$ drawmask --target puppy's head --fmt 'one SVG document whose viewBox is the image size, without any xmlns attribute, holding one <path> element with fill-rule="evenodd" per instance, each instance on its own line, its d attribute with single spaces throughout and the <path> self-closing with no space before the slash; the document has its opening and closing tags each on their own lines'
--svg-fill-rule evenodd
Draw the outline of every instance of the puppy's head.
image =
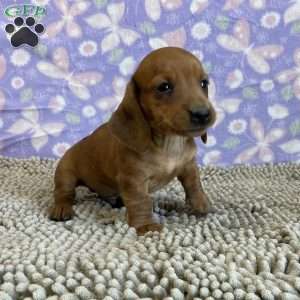
<svg viewBox="0 0 300 300">
<path fill-rule="evenodd" d="M 144 58 L 138 67 L 131 81 L 128 86 L 124 99 L 118 109 L 114 114 L 111 121 L 115 133 L 122 140 L 126 139 L 128 144 L 129 139 L 133 139 L 135 146 L 141 143 L 145 146 L 141 147 L 146 149 L 148 140 L 151 139 L 151 130 L 164 135 L 177 135 L 195 137 L 200 135 L 204 143 L 206 140 L 206 131 L 208 127 L 212 126 L 216 118 L 216 114 L 214 109 L 208 98 L 208 88 L 209 80 L 199 60 L 190 53 L 180 48 L 170 47 L 166 47 L 154 51 Z"/>
</svg>

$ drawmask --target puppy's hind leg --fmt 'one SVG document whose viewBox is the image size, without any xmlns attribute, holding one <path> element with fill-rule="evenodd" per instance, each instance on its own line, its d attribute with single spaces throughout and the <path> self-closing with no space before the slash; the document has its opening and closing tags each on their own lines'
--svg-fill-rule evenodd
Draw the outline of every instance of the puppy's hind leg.
<svg viewBox="0 0 300 300">
<path fill-rule="evenodd" d="M 75 194 L 75 190 L 77 182 L 77 178 L 75 176 L 72 171 L 63 169 L 59 165 L 55 174 L 55 180 L 54 201 L 54 205 L 50 211 L 50 219 L 57 221 L 65 221 L 70 219 L 73 217 L 74 213 L 72 206 L 74 202 Z"/>
</svg>

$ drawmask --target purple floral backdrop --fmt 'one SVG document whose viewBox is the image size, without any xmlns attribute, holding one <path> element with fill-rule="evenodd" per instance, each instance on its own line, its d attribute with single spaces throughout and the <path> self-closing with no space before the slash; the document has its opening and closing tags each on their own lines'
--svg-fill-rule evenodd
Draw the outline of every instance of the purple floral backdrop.
<svg viewBox="0 0 300 300">
<path fill-rule="evenodd" d="M 219 122 L 209 132 L 208 144 L 204 146 L 199 141 L 198 161 L 202 164 L 230 165 L 237 163 L 255 163 L 289 161 L 300 161 L 300 1 L 264 0 L 228 0 L 224 1 L 202 0 L 127 0 L 119 1 L 97 0 L 86 1 L 46 0 L 18 1 L 1 0 L 0 7 L 2 13 L 8 5 L 28 3 L 45 6 L 48 14 L 36 20 L 45 26 L 46 30 L 40 37 L 39 45 L 34 48 L 27 46 L 11 47 L 9 36 L 3 28 L 14 20 L 1 14 L 0 23 L 0 155 L 18 157 L 40 156 L 45 157 L 60 157 L 68 147 L 95 129 L 98 125 L 107 120 L 122 98 L 125 86 L 139 61 L 153 49 L 170 45 L 183 47 L 192 52 L 202 60 L 207 71 L 210 75 L 210 96 L 217 109 Z"/>
</svg>

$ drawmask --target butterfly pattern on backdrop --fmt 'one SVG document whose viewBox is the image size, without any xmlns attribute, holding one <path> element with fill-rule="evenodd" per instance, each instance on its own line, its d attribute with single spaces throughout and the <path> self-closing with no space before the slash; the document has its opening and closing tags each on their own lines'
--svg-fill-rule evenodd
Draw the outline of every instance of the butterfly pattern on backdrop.
<svg viewBox="0 0 300 300">
<path fill-rule="evenodd" d="M 225 34 L 221 34 L 217 36 L 217 42 L 225 49 L 233 52 L 242 53 L 251 68 L 258 73 L 262 74 L 266 74 L 270 72 L 270 66 L 267 60 L 274 60 L 280 56 L 284 49 L 282 46 L 275 44 L 271 45 L 267 45 L 255 47 L 254 43 L 251 43 L 250 36 L 250 28 L 249 23 L 244 19 L 240 19 L 234 26 L 233 31 L 233 35 Z"/>
<path fill-rule="evenodd" d="M 242 72 L 240 69 L 236 69 L 228 73 L 228 74 L 225 81 L 225 86 L 232 90 L 239 88 L 242 83 L 243 83 L 244 79 L 244 77 Z"/>
<path fill-rule="evenodd" d="M 81 15 L 87 10 L 90 5 L 89 1 L 77 1 L 69 6 L 69 2 L 66 0 L 53 0 L 55 7 L 61 14 L 61 19 L 57 20 L 46 27 L 46 31 L 42 38 L 46 38 L 50 39 L 55 38 L 65 27 L 65 31 L 68 37 L 73 38 L 80 38 L 82 35 L 82 30 L 80 26 L 76 21 L 75 18 Z"/>
<path fill-rule="evenodd" d="M 223 5 L 223 10 L 227 11 L 228 10 L 234 10 L 238 8 L 245 0 L 226 0 L 224 7 Z M 268 0 L 248 0 L 249 2 L 249 6 L 252 8 L 257 10 L 265 8 L 266 2 Z"/>
<path fill-rule="evenodd" d="M 65 127 L 65 123 L 58 122 L 40 123 L 39 112 L 33 104 L 32 106 L 22 109 L 21 118 L 19 119 L 8 128 L 7 132 L 13 135 L 23 135 L 27 132 L 30 136 L 31 144 L 36 151 L 38 151 L 47 144 L 49 135 L 56 137 L 60 135 L 62 131 Z"/>
<path fill-rule="evenodd" d="M 263 125 L 259 120 L 255 118 L 250 118 L 250 127 L 251 139 L 255 145 L 247 149 L 242 152 L 236 157 L 234 162 L 239 164 L 242 163 L 246 163 L 250 161 L 257 154 L 261 162 L 268 163 L 274 161 L 274 155 L 273 151 L 271 147 L 272 143 L 274 143 L 284 137 L 285 131 L 283 128 L 274 128 L 270 130 L 267 134 Z"/>
<path fill-rule="evenodd" d="M 107 34 L 101 42 L 102 53 L 105 53 L 119 46 L 120 42 L 127 46 L 131 46 L 140 36 L 136 31 L 126 28 L 121 27 L 119 24 L 123 17 L 125 12 L 125 2 L 120 2 L 107 5 L 107 15 L 102 13 L 97 13 L 86 18 L 86 21 L 88 25 L 95 29 L 104 30 Z"/>
<path fill-rule="evenodd" d="M 209 96 L 214 107 L 215 107 L 217 115 L 217 119 L 215 125 L 214 123 L 214 127 L 216 127 L 220 124 L 222 123 L 226 116 L 226 114 L 233 114 L 237 112 L 242 101 L 241 99 L 235 98 L 231 98 L 219 99 L 219 97 L 217 93 L 216 85 L 213 79 L 210 79 L 209 90 Z"/>
<path fill-rule="evenodd" d="M 230 165 L 237 163 L 256 163 L 292 160 L 300 162 L 300 74 L 299 42 L 300 32 L 300 0 L 277 1 L 263 0 L 226 0 L 222 1 L 208 0 L 113 0 L 30 0 L 33 4 L 46 6 L 47 14 L 39 21 L 46 27 L 36 48 L 24 47 L 12 49 L 7 35 L 0 35 L 0 155 L 23 157 L 32 156 L 60 157 L 69 147 L 110 118 L 111 114 L 122 100 L 126 86 L 139 62 L 152 50 L 168 46 L 182 47 L 193 53 L 201 60 L 210 80 L 209 95 L 217 111 L 217 123 L 208 132 L 207 145 L 199 143 L 197 159 L 200 164 Z M 11 4 L 12 0 L 1 0 L 0 6 L 3 10 Z M 1 18 L 3 27 L 14 20 Z"/>
<path fill-rule="evenodd" d="M 193 14 L 198 14 L 203 12 L 208 6 L 210 2 L 209 0 L 192 0 L 190 6 L 190 12 Z"/>
<path fill-rule="evenodd" d="M 184 48 L 187 39 L 186 34 L 184 27 L 181 27 L 173 31 L 167 32 L 162 34 L 162 37 L 154 37 L 149 39 L 149 43 L 150 47 L 154 50 L 163 47 L 169 47 L 167 46 L 175 47 L 179 47 Z"/>
<path fill-rule="evenodd" d="M 285 10 L 284 15 L 283 14 L 285 24 L 290 24 L 288 23 L 294 22 L 298 20 L 300 20 L 300 0 L 293 0 L 288 2 L 291 3 L 291 6 L 290 6 Z"/>
<path fill-rule="evenodd" d="M 69 65 L 70 65 L 68 53 L 66 49 L 62 47 L 58 47 L 54 52 L 52 58 L 53 62 L 49 62 L 45 60 L 42 60 L 37 63 L 37 69 L 44 75 L 52 79 L 61 80 L 65 80 L 69 88 L 73 94 L 82 100 L 87 100 L 91 98 L 91 94 L 87 86 L 92 86 L 97 84 L 101 81 L 103 77 L 101 73 L 96 71 L 92 71 L 77 73 L 69 70 Z"/>
<path fill-rule="evenodd" d="M 276 78 L 278 82 L 284 84 L 293 81 L 293 88 L 294 94 L 300 101 L 300 48 L 299 48 L 297 49 L 296 49 L 293 57 L 294 57 L 295 66 L 294 67 L 290 69 L 284 70 L 277 75 Z"/>
<path fill-rule="evenodd" d="M 126 79 L 122 77 L 117 76 L 113 79 L 112 86 L 113 94 L 110 96 L 105 96 L 96 101 L 96 105 L 103 114 L 107 114 L 104 118 L 104 119 L 108 119 L 108 115 L 110 115 L 116 108 L 120 103 L 125 93 L 127 83 Z"/>
<path fill-rule="evenodd" d="M 182 0 L 145 0 L 145 10 L 149 18 L 153 21 L 158 21 L 160 18 L 162 13 L 162 9 L 165 9 L 170 11 L 178 9 L 182 4 Z"/>
<path fill-rule="evenodd" d="M 6 72 L 6 62 L 5 58 L 1 53 L 0 58 L 0 81 L 3 78 Z M 3 109 L 5 104 L 5 95 L 4 91 L 0 88 L 0 113 Z"/>
</svg>

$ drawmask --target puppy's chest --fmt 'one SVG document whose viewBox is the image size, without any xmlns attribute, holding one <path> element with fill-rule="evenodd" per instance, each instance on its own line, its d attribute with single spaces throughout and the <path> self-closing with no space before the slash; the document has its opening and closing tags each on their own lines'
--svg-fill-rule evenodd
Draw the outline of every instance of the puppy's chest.
<svg viewBox="0 0 300 300">
<path fill-rule="evenodd" d="M 154 187 L 159 188 L 167 183 L 180 173 L 180 170 L 184 167 L 186 163 L 190 161 L 195 153 L 187 146 L 186 141 L 182 138 L 174 138 L 169 140 L 165 140 L 156 154 L 153 158 L 152 163 L 152 172 L 151 176 L 150 185 Z"/>
<path fill-rule="evenodd" d="M 170 174 L 179 169 L 183 166 L 186 160 L 185 154 L 183 152 L 181 153 L 173 153 L 163 154 L 158 157 L 157 161 L 158 173 L 166 174 Z"/>
</svg>

